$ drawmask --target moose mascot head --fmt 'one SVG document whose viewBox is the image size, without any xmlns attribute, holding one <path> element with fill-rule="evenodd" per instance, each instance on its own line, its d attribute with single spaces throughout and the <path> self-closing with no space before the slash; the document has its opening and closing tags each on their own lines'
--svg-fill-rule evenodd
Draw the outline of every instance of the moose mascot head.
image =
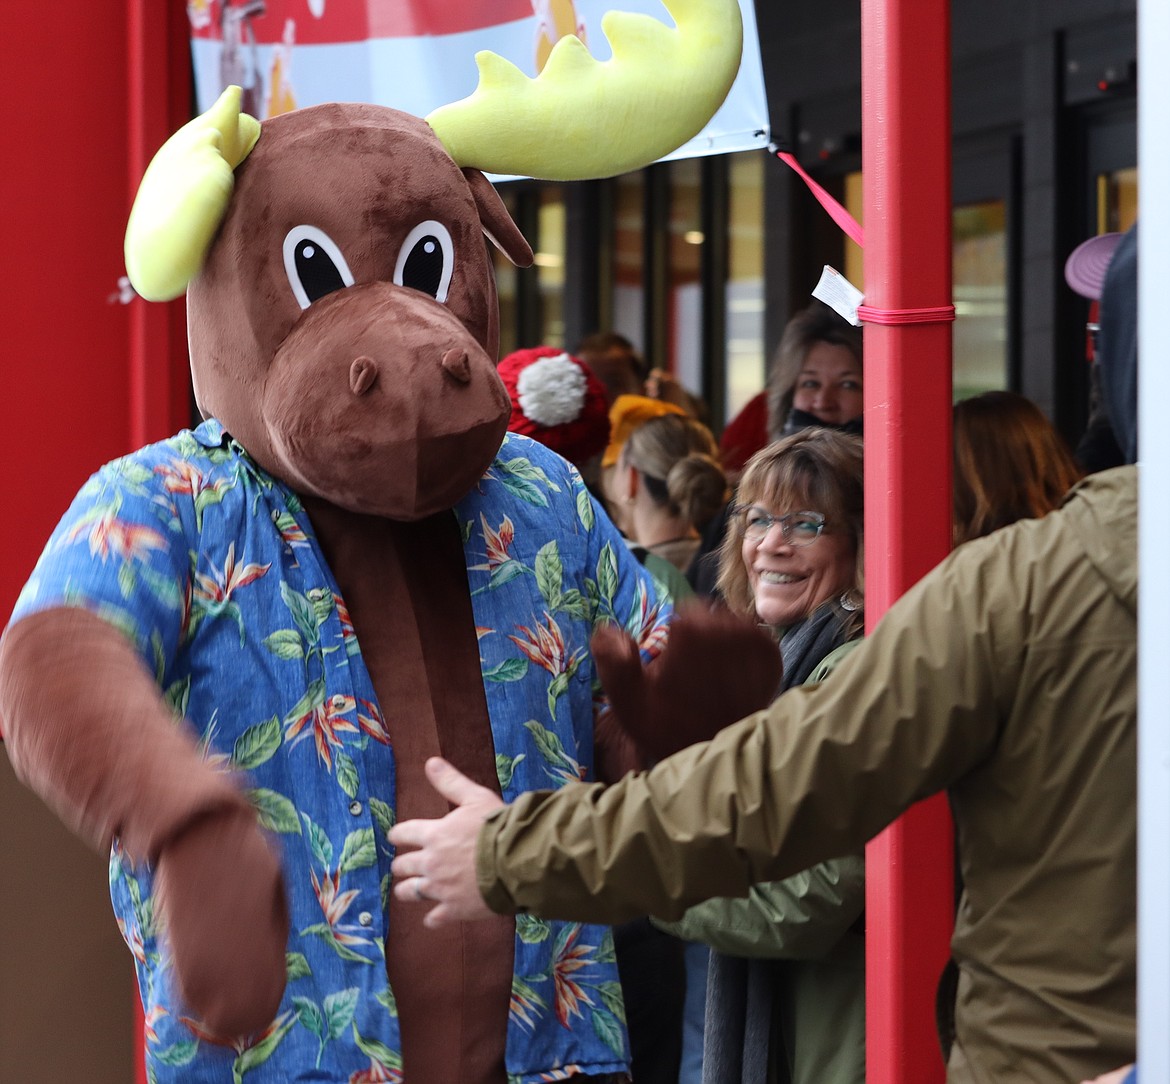
<svg viewBox="0 0 1170 1084">
<path fill-rule="evenodd" d="M 197 403 L 206 417 L 216 417 L 262 467 L 299 489 L 358 512 L 410 521 L 451 506 L 474 485 L 494 457 L 506 427 L 509 399 L 495 376 L 499 309 L 483 234 L 521 267 L 531 263 L 531 250 L 481 170 L 562 180 L 605 176 L 643 166 L 694 136 L 726 94 L 738 68 L 742 34 L 737 5 L 729 0 L 672 0 L 676 31 L 647 16 L 611 11 L 603 22 L 615 56 L 598 64 L 577 37 L 563 37 L 535 81 L 495 54 L 479 53 L 480 83 L 474 95 L 420 119 L 393 110 L 361 104 L 326 104 L 273 118 L 261 125 L 238 110 L 239 90 L 230 88 L 209 112 L 186 126 L 163 147 L 146 174 L 130 219 L 126 247 L 128 276 L 143 296 L 161 301 L 187 291 L 192 369 Z"/>
</svg>

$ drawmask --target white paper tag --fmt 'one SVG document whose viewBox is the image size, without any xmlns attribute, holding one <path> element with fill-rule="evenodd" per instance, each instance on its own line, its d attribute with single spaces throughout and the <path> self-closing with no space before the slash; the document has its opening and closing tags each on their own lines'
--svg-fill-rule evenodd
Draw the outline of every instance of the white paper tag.
<svg viewBox="0 0 1170 1084">
<path fill-rule="evenodd" d="M 856 313 L 865 296 L 839 272 L 829 265 L 825 265 L 820 278 L 812 292 L 812 296 L 826 304 L 854 326 L 861 326 L 861 321 Z"/>
</svg>

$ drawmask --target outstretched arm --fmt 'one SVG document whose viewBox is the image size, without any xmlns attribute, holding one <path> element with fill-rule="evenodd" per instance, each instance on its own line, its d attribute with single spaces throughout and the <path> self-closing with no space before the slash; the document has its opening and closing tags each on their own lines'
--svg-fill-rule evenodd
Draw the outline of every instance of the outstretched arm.
<svg viewBox="0 0 1170 1084">
<path fill-rule="evenodd" d="M 895 605 L 873 634 L 842 663 L 829 683 L 789 690 L 772 707 L 609 787 L 571 783 L 555 793 L 528 792 L 498 812 L 477 811 L 476 873 L 466 869 L 460 882 L 465 890 L 476 878 L 486 905 L 498 912 L 534 911 L 547 918 L 615 922 L 642 915 L 678 919 L 688 907 L 711 896 L 744 896 L 752 884 L 782 878 L 859 847 L 915 801 L 938 791 L 983 761 L 993 750 L 1020 653 L 996 652 L 996 645 L 1020 643 L 1019 584 L 1007 573 L 1018 567 L 1010 552 L 1002 562 L 1003 582 L 981 579 L 980 550 L 970 550 L 929 576 Z M 458 853 L 469 864 L 469 824 Z M 972 636 L 970 629 L 989 629 L 988 635 Z"/>
<path fill-rule="evenodd" d="M 192 1011 L 216 1034 L 233 1037 L 262 1029 L 275 1016 L 285 985 L 284 953 L 288 924 L 279 862 L 268 846 L 249 803 L 229 777 L 205 764 L 192 737 L 179 725 L 130 643 L 110 623 L 81 608 L 59 607 L 26 616 L 11 626 L 0 644 L 0 711 L 7 750 L 16 772 L 77 834 L 98 848 L 107 848 L 115 836 L 133 859 L 155 863 L 157 900 L 165 917 L 179 992 Z"/>
</svg>

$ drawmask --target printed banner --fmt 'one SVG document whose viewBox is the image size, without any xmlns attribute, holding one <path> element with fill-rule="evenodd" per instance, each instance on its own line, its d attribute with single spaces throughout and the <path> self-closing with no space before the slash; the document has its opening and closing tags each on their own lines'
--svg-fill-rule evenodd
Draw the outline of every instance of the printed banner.
<svg viewBox="0 0 1170 1084">
<path fill-rule="evenodd" d="M 262 119 L 305 106 L 331 101 L 362 101 L 389 106 L 420 116 L 473 93 L 478 78 L 474 54 L 485 48 L 502 55 L 531 77 L 537 75 L 556 40 L 567 34 L 577 34 L 600 61 L 612 55 L 599 23 L 604 13 L 612 8 L 647 13 L 671 26 L 670 15 L 658 0 L 188 0 L 198 108 L 205 111 L 228 84 L 244 88 L 244 110 Z M 704 131 L 669 157 L 678 158 L 765 147 L 770 138 L 753 0 L 740 0 L 744 26 L 744 52 L 739 75 L 726 101 Z"/>
</svg>

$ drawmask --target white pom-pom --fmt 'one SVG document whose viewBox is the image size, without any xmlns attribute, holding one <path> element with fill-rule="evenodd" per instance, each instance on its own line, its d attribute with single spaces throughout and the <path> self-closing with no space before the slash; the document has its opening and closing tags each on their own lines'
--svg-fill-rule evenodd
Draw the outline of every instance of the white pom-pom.
<svg viewBox="0 0 1170 1084">
<path fill-rule="evenodd" d="M 537 359 L 520 372 L 517 379 L 517 396 L 521 409 L 526 417 L 537 424 L 548 427 L 564 424 L 578 418 L 583 411 L 587 381 L 584 371 L 566 354 Z"/>
</svg>

